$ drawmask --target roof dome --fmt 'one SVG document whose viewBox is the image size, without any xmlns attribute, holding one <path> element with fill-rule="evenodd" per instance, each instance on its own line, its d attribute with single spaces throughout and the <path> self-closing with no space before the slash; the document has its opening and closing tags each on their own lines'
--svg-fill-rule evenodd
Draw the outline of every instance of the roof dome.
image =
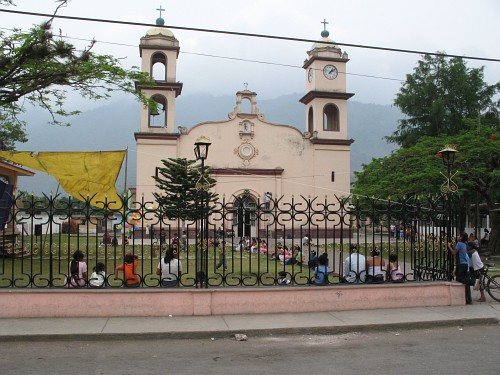
<svg viewBox="0 0 500 375">
<path fill-rule="evenodd" d="M 176 38 L 175 37 L 172 31 L 167 28 L 163 27 L 165 24 L 165 20 L 161 17 L 160 17 L 156 19 L 156 25 L 158 26 L 150 29 L 146 32 L 146 36 L 152 36 L 159 35 Z"/>
<path fill-rule="evenodd" d="M 160 35 L 170 37 L 175 37 L 172 31 L 167 28 L 163 27 L 157 27 L 149 29 L 146 33 L 146 36 L 151 36 Z"/>
<path fill-rule="evenodd" d="M 333 43 L 335 43 L 333 39 L 330 38 L 326 37 L 322 37 L 322 38 L 320 41 L 316 42 L 312 45 L 311 50 L 319 48 L 337 48 L 337 46 Z M 327 31 L 327 35 L 329 35 L 328 33 Z"/>
<path fill-rule="evenodd" d="M 321 41 L 315 42 L 312 46 L 311 50 L 313 50 L 317 48 L 336 48 L 338 47 L 332 43 L 336 43 L 331 39 L 329 37 L 329 31 L 325 28 L 328 23 L 325 18 L 323 22 L 324 28 L 321 32 L 321 37 L 322 37 Z"/>
</svg>

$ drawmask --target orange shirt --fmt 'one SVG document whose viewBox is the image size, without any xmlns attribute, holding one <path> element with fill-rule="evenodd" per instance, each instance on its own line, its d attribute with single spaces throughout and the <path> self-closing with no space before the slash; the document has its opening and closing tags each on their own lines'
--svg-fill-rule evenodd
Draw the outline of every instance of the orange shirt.
<svg viewBox="0 0 500 375">
<path fill-rule="evenodd" d="M 134 259 L 133 265 L 132 263 L 124 263 L 118 266 L 116 270 L 120 270 L 124 272 L 124 276 L 125 282 L 127 285 L 131 285 L 139 283 L 139 278 L 137 274 L 136 273 L 136 269 L 138 264 L 138 260 Z"/>
</svg>

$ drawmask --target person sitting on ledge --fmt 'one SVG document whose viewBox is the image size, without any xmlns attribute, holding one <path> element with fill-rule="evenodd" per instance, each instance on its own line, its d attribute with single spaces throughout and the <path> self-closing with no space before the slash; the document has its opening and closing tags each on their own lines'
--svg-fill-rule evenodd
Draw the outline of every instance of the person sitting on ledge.
<svg viewBox="0 0 500 375">
<path fill-rule="evenodd" d="M 105 286 L 106 276 L 105 267 L 104 263 L 100 262 L 99 261 L 93 269 L 94 272 L 93 272 L 89 281 L 90 288 L 91 287 L 103 287 Z"/>
<path fill-rule="evenodd" d="M 76 250 L 73 255 L 73 259 L 69 265 L 69 274 L 66 280 L 66 287 L 83 287 L 86 285 L 87 273 L 87 264 L 83 261 L 84 257 L 84 253 L 80 250 Z"/>
<path fill-rule="evenodd" d="M 139 278 L 136 272 L 137 267 L 138 263 L 138 256 L 133 254 L 129 252 L 125 256 L 124 263 L 116 267 L 114 275 L 114 280 L 118 280 L 118 271 L 123 271 L 124 275 L 124 282 L 125 280 L 124 286 L 129 287 L 138 287 L 140 284 Z"/>
<path fill-rule="evenodd" d="M 389 264 L 387 277 L 388 281 L 399 282 L 403 282 L 404 280 L 404 276 L 403 272 L 402 272 L 398 262 L 398 258 L 397 254 L 391 254 L 389 257 Z"/>
<path fill-rule="evenodd" d="M 278 273 L 279 279 L 279 284 L 283 285 L 287 285 L 291 284 L 291 282 L 287 277 L 287 272 L 285 271 L 281 271 Z"/>
<path fill-rule="evenodd" d="M 380 251 L 375 246 L 371 252 L 371 256 L 367 258 L 366 265 L 366 274 L 365 281 L 368 283 L 380 283 L 384 282 L 385 274 L 385 261 L 380 256 Z"/>
<path fill-rule="evenodd" d="M 166 252 L 165 256 L 159 263 L 156 272 L 157 275 L 161 275 L 161 281 L 160 279 L 161 286 L 166 287 L 175 287 L 179 285 L 179 274 L 182 273 L 182 265 L 180 261 L 176 258 L 177 253 L 177 249 L 171 246 Z"/>
<path fill-rule="evenodd" d="M 366 270 L 366 260 L 364 256 L 358 252 L 358 244 L 351 244 L 350 248 L 351 254 L 345 259 L 344 264 L 344 272 L 343 281 L 349 283 L 361 282 L 365 282 Z"/>
<path fill-rule="evenodd" d="M 322 253 L 318 258 L 318 265 L 314 270 L 315 280 L 315 284 L 318 285 L 326 285 L 329 283 L 328 278 L 328 276 L 331 270 L 329 269 L 328 264 L 328 257 L 326 253 Z"/>
</svg>

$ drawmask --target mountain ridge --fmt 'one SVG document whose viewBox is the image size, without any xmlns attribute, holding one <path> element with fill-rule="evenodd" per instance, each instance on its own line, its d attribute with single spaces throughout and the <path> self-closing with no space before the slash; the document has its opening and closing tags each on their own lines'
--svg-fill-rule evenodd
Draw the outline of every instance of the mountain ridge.
<svg viewBox="0 0 500 375">
<path fill-rule="evenodd" d="M 47 124 L 50 119 L 47 113 L 37 110 L 30 110 L 25 117 L 29 139 L 27 143 L 17 145 L 17 150 L 44 151 L 91 151 L 129 149 L 127 187 L 135 186 L 136 165 L 134 132 L 139 130 L 140 103 L 129 97 L 124 98 L 87 111 L 71 119 L 71 126 L 64 127 Z M 401 112 L 394 107 L 375 104 L 367 104 L 354 101 L 348 101 L 348 137 L 354 139 L 351 149 L 351 172 L 360 171 L 362 164 L 368 163 L 374 158 L 385 156 L 395 149 L 395 145 L 388 144 L 383 138 L 396 130 L 398 121 L 402 116 Z M 197 124 L 208 121 L 223 121 L 234 108 L 237 98 L 231 95 L 215 96 L 208 94 L 191 94 L 178 97 L 176 101 L 176 126 L 185 126 L 189 128 Z M 265 120 L 273 123 L 293 126 L 305 132 L 305 106 L 299 102 L 302 93 L 291 93 L 272 99 L 258 100 L 257 105 Z M 37 171 L 34 177 L 20 177 L 19 188 L 39 195 L 57 190 L 57 183 L 54 178 Z M 124 166 L 117 182 L 118 191 L 124 187 Z"/>
</svg>

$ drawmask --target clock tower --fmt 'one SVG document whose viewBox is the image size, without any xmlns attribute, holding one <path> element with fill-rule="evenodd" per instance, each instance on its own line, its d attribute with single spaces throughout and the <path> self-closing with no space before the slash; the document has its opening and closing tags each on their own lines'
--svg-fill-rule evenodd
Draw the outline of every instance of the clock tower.
<svg viewBox="0 0 500 375">
<path fill-rule="evenodd" d="M 342 52 L 340 48 L 335 45 L 333 40 L 329 38 L 329 33 L 326 29 L 327 22 L 323 21 L 325 27 L 321 34 L 322 39 L 313 45 L 303 66 L 306 73 L 306 95 L 299 100 L 306 105 L 306 118 L 307 130 L 312 137 L 322 139 L 347 139 L 347 100 L 355 94 L 346 93 L 346 65 L 349 60 L 346 52 Z"/>
</svg>

